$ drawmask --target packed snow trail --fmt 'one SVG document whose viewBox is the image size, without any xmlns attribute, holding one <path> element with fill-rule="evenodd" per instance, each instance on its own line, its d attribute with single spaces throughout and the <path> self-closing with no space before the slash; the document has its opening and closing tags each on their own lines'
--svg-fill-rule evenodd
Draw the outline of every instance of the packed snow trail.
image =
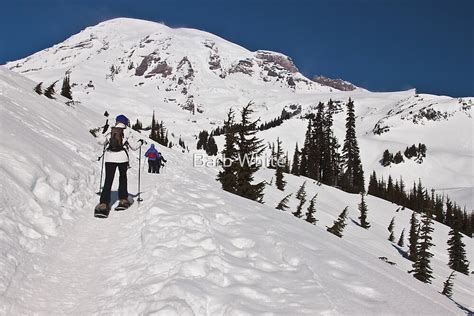
<svg viewBox="0 0 474 316">
<path fill-rule="evenodd" d="M 408 288 L 400 282 L 387 283 L 383 280 L 393 272 L 373 258 L 364 256 L 339 244 L 339 239 L 319 230 L 317 243 L 307 240 L 314 228 L 268 208 L 219 191 L 215 192 L 216 186 L 207 179 L 205 173 L 184 168 L 172 162 L 162 175 L 143 174 L 143 201 L 138 208 L 138 202 L 125 212 L 112 212 L 108 220 L 92 218 L 92 210 L 97 199 L 93 192 L 86 193 L 90 202 L 84 208 L 80 217 L 63 225 L 60 235 L 48 241 L 40 255 L 33 256 L 16 274 L 5 297 L 10 303 L 8 315 L 29 314 L 93 314 L 114 313 L 126 315 L 157 312 L 166 315 L 210 315 L 257 314 L 268 312 L 288 314 L 347 314 L 355 312 L 377 315 L 380 311 L 407 313 L 420 303 L 424 311 L 435 314 L 460 313 L 456 308 L 439 306 L 445 299 L 439 295 L 439 302 L 433 302 L 423 289 L 413 297 L 418 290 Z M 129 173 L 131 193 L 136 179 L 136 169 Z M 279 222 L 271 222 L 274 217 L 283 217 Z M 180 159 L 177 154 L 167 160 Z M 393 292 L 397 293 L 397 298 L 389 297 Z"/>
</svg>

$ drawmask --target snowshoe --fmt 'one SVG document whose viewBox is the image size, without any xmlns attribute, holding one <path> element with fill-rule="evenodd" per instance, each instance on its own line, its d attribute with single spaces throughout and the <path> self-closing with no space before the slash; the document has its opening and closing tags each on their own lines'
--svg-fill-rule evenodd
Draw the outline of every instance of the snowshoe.
<svg viewBox="0 0 474 316">
<path fill-rule="evenodd" d="M 97 205 L 94 210 L 94 217 L 101 218 L 107 218 L 109 214 L 110 210 L 109 206 L 106 204 L 104 203 L 100 203 L 102 204 Z"/>
<path fill-rule="evenodd" d="M 133 204 L 133 200 L 129 201 L 131 200 L 125 199 L 121 199 L 117 207 L 115 207 L 115 211 L 122 211 L 127 209 Z"/>
</svg>

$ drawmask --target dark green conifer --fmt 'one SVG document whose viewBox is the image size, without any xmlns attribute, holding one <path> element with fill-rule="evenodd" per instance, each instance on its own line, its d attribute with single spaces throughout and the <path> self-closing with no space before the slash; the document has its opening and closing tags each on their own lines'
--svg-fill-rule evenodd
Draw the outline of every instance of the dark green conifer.
<svg viewBox="0 0 474 316">
<path fill-rule="evenodd" d="M 230 108 L 227 114 L 227 118 L 224 122 L 225 138 L 225 143 L 222 152 L 223 159 L 222 164 L 222 170 L 218 173 L 217 180 L 221 182 L 222 188 L 226 191 L 233 193 L 235 193 L 237 188 L 237 173 L 236 175 L 238 153 L 236 148 L 236 144 L 237 140 L 236 135 L 234 117 L 235 119 L 234 111 Z"/>
<path fill-rule="evenodd" d="M 469 275 L 469 262 L 466 257 L 465 245 L 462 240 L 462 235 L 459 228 L 460 226 L 460 221 L 457 221 L 454 226 L 450 231 L 448 235 L 451 236 L 447 243 L 449 246 L 448 250 L 449 256 L 449 262 L 448 264 L 450 268 L 454 270 L 464 274 Z"/>
<path fill-rule="evenodd" d="M 50 85 L 44 92 L 44 95 L 49 98 L 52 99 L 54 99 L 55 90 L 54 87 L 57 82 L 56 80 L 55 82 Z"/>
<path fill-rule="evenodd" d="M 421 281 L 425 283 L 431 283 L 432 275 L 432 270 L 430 266 L 430 258 L 434 255 L 428 251 L 433 245 L 431 242 L 432 238 L 430 234 L 433 231 L 431 218 L 429 214 L 424 213 L 422 216 L 422 225 L 419 238 L 419 242 L 417 246 L 417 260 L 413 263 L 414 273 L 414 277 Z"/>
<path fill-rule="evenodd" d="M 364 198 L 364 194 L 361 194 L 361 202 L 358 206 L 358 208 L 360 212 L 359 220 L 360 220 L 361 227 L 365 228 L 366 229 L 370 228 L 370 224 L 367 220 L 367 216 L 368 208 Z"/>
<path fill-rule="evenodd" d="M 335 220 L 332 227 L 327 227 L 327 231 L 341 238 L 342 238 L 342 234 L 344 229 L 346 225 L 345 221 L 347 217 L 347 213 L 348 207 L 345 207 L 341 214 L 339 216 L 337 220 Z"/>
<path fill-rule="evenodd" d="M 451 298 L 453 293 L 453 279 L 455 276 L 455 271 L 452 271 L 448 278 L 443 284 L 443 289 L 441 294 L 442 294 L 448 297 L 449 298 Z"/>
<path fill-rule="evenodd" d="M 314 215 L 316 211 L 315 204 L 315 203 L 317 195 L 316 193 L 313 198 L 310 201 L 310 203 L 307 209 L 306 217 L 306 221 L 310 223 L 315 225 L 316 224 L 318 220 L 316 219 Z"/>
<path fill-rule="evenodd" d="M 35 87 L 34 90 L 37 94 L 41 95 L 43 94 L 42 87 L 42 83 L 44 82 L 42 82 L 38 83 Z"/>
<path fill-rule="evenodd" d="M 65 97 L 71 100 L 73 99 L 72 97 L 72 93 L 70 83 L 70 78 L 67 74 L 63 80 L 61 92 L 60 94 Z"/>
<path fill-rule="evenodd" d="M 398 246 L 403 247 L 404 247 L 404 233 L 405 229 L 403 229 L 400 236 L 398 241 L 397 244 Z"/>
<path fill-rule="evenodd" d="M 414 262 L 417 260 L 417 254 L 418 234 L 418 227 L 419 225 L 415 215 L 415 212 L 412 212 L 411 220 L 410 221 L 409 242 L 409 259 Z"/>
<path fill-rule="evenodd" d="M 275 183 L 277 188 L 282 191 L 284 190 L 286 184 L 283 173 L 285 165 L 284 164 L 284 158 L 283 154 L 282 143 L 278 137 L 277 140 L 277 145 L 275 153 L 276 162 L 275 169 L 276 167 L 275 176 Z"/>
<path fill-rule="evenodd" d="M 292 194 L 289 194 L 283 198 L 276 207 L 276 209 L 283 211 L 285 211 L 289 208 L 288 203 L 290 198 Z"/>
</svg>

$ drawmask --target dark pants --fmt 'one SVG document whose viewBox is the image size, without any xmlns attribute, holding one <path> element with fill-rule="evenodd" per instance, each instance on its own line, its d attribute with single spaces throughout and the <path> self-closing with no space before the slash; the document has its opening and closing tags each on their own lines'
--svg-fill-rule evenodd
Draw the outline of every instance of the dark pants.
<svg viewBox="0 0 474 316">
<path fill-rule="evenodd" d="M 102 191 L 100 199 L 100 203 L 104 203 L 109 204 L 111 199 L 111 189 L 116 169 L 118 166 L 119 172 L 119 182 L 118 195 L 119 199 L 128 199 L 127 182 L 127 174 L 128 164 L 127 162 L 123 163 L 117 163 L 105 162 L 105 182 Z"/>
<path fill-rule="evenodd" d="M 157 170 L 159 173 L 159 169 L 157 167 L 157 160 L 148 160 L 148 172 L 151 173 L 157 173 Z"/>
</svg>

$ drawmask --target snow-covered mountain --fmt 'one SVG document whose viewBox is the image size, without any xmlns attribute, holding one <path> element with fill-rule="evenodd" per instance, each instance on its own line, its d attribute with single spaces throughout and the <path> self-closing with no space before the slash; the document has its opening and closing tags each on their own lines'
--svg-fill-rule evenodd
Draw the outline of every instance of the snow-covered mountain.
<svg viewBox="0 0 474 316">
<path fill-rule="evenodd" d="M 267 186 L 264 205 L 222 191 L 215 179 L 216 170 L 211 168 L 194 168 L 191 156 L 170 148 L 159 148 L 169 162 L 162 175 L 142 174 L 143 203 L 134 205 L 127 211 L 113 213 L 106 221 L 92 218 L 92 210 L 98 199 L 95 193 L 99 186 L 100 164 L 96 158 L 100 153 L 100 147 L 88 131 L 90 127 L 102 124 L 102 118 L 89 109 L 93 107 L 85 102 L 80 106 L 67 106 L 62 98 L 51 100 L 34 92 L 35 82 L 0 66 L 0 154 L 2 158 L 0 181 L 2 194 L 0 198 L 0 314 L 9 315 L 105 314 L 208 315 L 252 315 L 261 314 L 314 315 L 394 315 L 398 314 L 461 315 L 473 309 L 472 275 L 458 274 L 455 280 L 453 301 L 440 294 L 442 283 L 450 273 L 446 248 L 448 227 L 435 223 L 432 265 L 435 278 L 432 285 L 422 283 L 406 272 L 412 267 L 401 254 L 406 248 L 398 248 L 388 241 L 386 228 L 392 216 L 396 216 L 395 231 L 397 235 L 407 226 L 411 211 L 374 197 L 368 197 L 370 231 L 356 225 L 358 196 L 307 181 L 308 197 L 317 193 L 316 227 L 274 208 L 283 195 L 296 191 L 305 179 L 289 176 L 286 193 Z M 327 232 L 325 226 L 330 225 L 344 206 L 349 206 L 349 219 L 342 240 Z M 138 169 L 137 152 L 131 152 L 131 168 L 129 172 L 129 191 L 135 196 Z M 464 238 L 469 260 L 474 259 L 472 239 Z M 264 169 L 257 177 L 269 181 L 274 172 Z M 378 257 L 386 257 L 392 264 L 382 261 Z"/>
<path fill-rule="evenodd" d="M 180 136 L 191 149 L 195 148 L 197 133 L 202 130 L 211 130 L 222 124 L 226 111 L 231 107 L 239 108 L 252 100 L 262 121 L 272 120 L 291 107 L 301 108 L 302 115 L 314 110 L 318 102 L 326 102 L 330 99 L 339 102 L 340 111 L 335 117 L 335 131 L 341 142 L 344 137 L 345 104 L 350 97 L 356 102 L 357 130 L 366 177 L 374 170 L 380 176 L 398 178 L 402 176 L 408 185 L 420 178 L 425 186 L 447 194 L 460 205 L 466 205 L 468 210 L 474 210 L 474 171 L 472 97 L 460 98 L 419 94 L 414 90 L 395 92 L 375 93 L 358 88 L 352 91 L 343 91 L 317 83 L 303 76 L 288 56 L 264 50 L 252 52 L 212 34 L 197 30 L 184 28 L 174 29 L 158 23 L 120 17 L 88 28 L 61 43 L 23 59 L 9 63 L 5 66 L 46 86 L 57 80 L 61 81 L 65 74 L 70 74 L 74 99 L 82 102 L 82 106 L 100 115 L 106 110 L 122 112 L 133 119 L 138 118 L 146 125 L 150 123 L 153 110 L 159 121 L 163 120 L 176 144 Z M 307 122 L 298 115 L 280 126 L 259 134 L 268 142 L 274 142 L 279 136 L 291 156 L 296 142 L 302 143 Z M 379 162 L 385 149 L 396 152 L 419 142 L 427 145 L 427 155 L 422 164 L 409 160 L 401 164 L 383 168 Z"/>
</svg>

